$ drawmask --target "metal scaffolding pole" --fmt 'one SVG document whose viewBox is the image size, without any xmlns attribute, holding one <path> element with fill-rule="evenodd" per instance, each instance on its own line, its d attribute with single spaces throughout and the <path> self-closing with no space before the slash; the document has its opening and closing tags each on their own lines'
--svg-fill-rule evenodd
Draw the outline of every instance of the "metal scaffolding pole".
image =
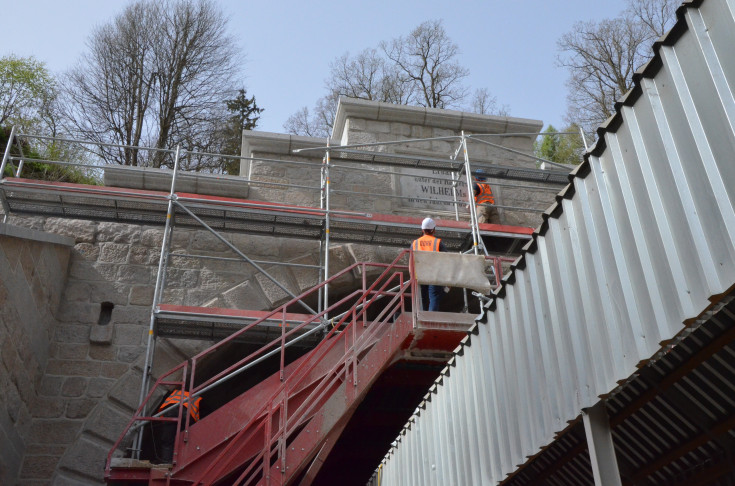
<svg viewBox="0 0 735 486">
<path fill-rule="evenodd" d="M 473 249 L 475 255 L 479 254 L 478 247 L 478 242 L 480 238 L 475 199 L 472 195 L 473 191 L 470 162 L 468 156 L 467 145 L 464 131 L 461 131 L 462 137 L 461 142 L 464 155 L 464 161 L 468 194 L 468 203 L 470 210 L 470 223 L 473 240 Z"/>
<path fill-rule="evenodd" d="M 148 393 L 148 380 L 151 374 L 155 344 L 155 321 L 156 309 L 160 303 L 165 277 L 166 268 L 168 257 L 169 241 L 173 224 L 175 187 L 180 155 L 180 147 L 178 144 L 175 153 L 174 166 L 167 208 L 167 213 L 156 280 L 150 317 L 145 362 L 142 372 L 142 380 L 138 406 L 142 405 Z M 139 458 L 141 447 L 143 429 L 141 429 L 137 435 L 133 447 L 133 451 L 136 457 Z"/>
<path fill-rule="evenodd" d="M 13 138 L 15 137 L 16 128 L 17 127 L 13 126 L 10 133 L 2 160 L 0 164 L 0 180 L 4 178 L 5 174 L 5 170 L 7 163 L 9 159 L 9 155 L 11 150 Z M 9 215 L 10 209 L 5 198 L 5 194 L 4 191 L 0 191 L 1 202 L 4 210 L 3 223 L 7 222 Z"/>
<path fill-rule="evenodd" d="M 324 281 L 328 280 L 329 276 L 329 260 L 330 238 L 330 160 L 329 139 L 327 139 L 327 147 L 324 160 L 324 169 L 325 179 L 324 183 L 325 201 L 325 223 L 324 240 L 325 244 L 324 251 Z M 328 283 L 324 285 L 323 302 L 323 309 L 328 309 L 329 305 L 329 288 Z M 324 317 L 328 319 L 328 315 Z"/>
</svg>

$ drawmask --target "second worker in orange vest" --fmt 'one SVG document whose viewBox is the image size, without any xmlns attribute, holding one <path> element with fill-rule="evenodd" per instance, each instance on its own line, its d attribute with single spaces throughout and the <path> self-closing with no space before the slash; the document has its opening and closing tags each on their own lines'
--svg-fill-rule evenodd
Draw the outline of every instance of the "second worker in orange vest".
<svg viewBox="0 0 735 486">
<path fill-rule="evenodd" d="M 168 394 L 159 408 L 159 412 L 165 410 L 162 416 L 167 417 L 178 417 L 178 404 L 182 403 L 184 408 L 182 412 L 181 425 L 182 431 L 186 422 L 186 414 L 188 410 L 190 417 L 190 424 L 197 422 L 200 417 L 200 413 L 201 397 L 195 397 L 190 399 L 190 395 L 188 391 L 176 389 Z M 154 462 L 169 464 L 173 461 L 174 444 L 177 430 L 176 422 L 165 421 L 167 422 L 158 421 L 153 423 L 154 456 L 155 454 Z"/>
<path fill-rule="evenodd" d="M 425 218 L 422 222 L 421 228 L 424 235 L 412 242 L 412 251 L 446 251 L 443 244 L 440 239 L 434 236 L 436 224 L 432 218 Z M 442 286 L 434 285 L 420 285 L 423 310 L 434 311 L 438 311 L 441 300 L 444 294 L 444 290 Z"/>
<path fill-rule="evenodd" d="M 500 224 L 500 218 L 498 210 L 494 205 L 495 199 L 490 186 L 486 181 L 486 175 L 483 169 L 474 170 L 475 180 L 473 187 L 474 195 L 477 212 L 478 223 L 483 223 Z"/>
</svg>

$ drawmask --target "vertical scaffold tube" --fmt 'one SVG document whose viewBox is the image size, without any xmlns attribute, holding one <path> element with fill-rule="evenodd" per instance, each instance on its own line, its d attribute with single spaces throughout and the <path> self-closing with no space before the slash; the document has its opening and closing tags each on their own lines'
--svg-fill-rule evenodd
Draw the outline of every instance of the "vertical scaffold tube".
<svg viewBox="0 0 735 486">
<path fill-rule="evenodd" d="M 16 126 L 13 126 L 10 133 L 2 160 L 0 164 L 0 179 L 4 178 L 5 172 L 5 168 L 7 164 L 9 157 L 13 140 L 15 135 L 16 130 Z M 9 206 L 5 198 L 4 191 L 0 195 L 2 199 L 2 204 L 4 212 L 3 223 L 7 222 L 10 210 Z"/>
<path fill-rule="evenodd" d="M 329 276 L 329 261 L 330 239 L 330 149 L 329 151 L 330 142 L 327 138 L 327 148 L 325 156 L 325 235 L 324 239 L 325 245 L 324 252 L 325 256 L 324 261 L 324 281 L 328 280 Z M 323 309 L 327 309 L 329 306 L 329 286 L 328 283 L 324 285 L 323 304 Z M 323 316 L 328 320 L 328 315 Z"/>
<path fill-rule="evenodd" d="M 468 155 L 466 138 L 463 130 L 461 133 L 461 140 L 464 156 L 465 170 L 467 182 L 468 198 L 471 219 L 470 223 L 473 239 L 473 248 L 474 254 L 478 254 L 479 229 L 477 217 L 477 213 L 475 199 L 473 196 L 472 177 L 471 169 Z"/>
<path fill-rule="evenodd" d="M 175 156 L 171 187 L 168 202 L 167 213 L 161 248 L 161 254 L 157 273 L 149 324 L 145 362 L 142 372 L 142 378 L 141 389 L 139 399 L 139 406 L 142 404 L 148 392 L 148 381 L 151 373 L 153 356 L 155 344 L 154 330 L 155 324 L 155 312 L 157 307 L 160 303 L 164 278 L 168 256 L 168 247 L 172 225 L 174 209 L 175 187 L 178 169 L 180 154 L 180 145 L 177 145 Z M 133 448 L 135 455 L 139 458 L 142 435 L 144 428 L 141 426 Z"/>
</svg>

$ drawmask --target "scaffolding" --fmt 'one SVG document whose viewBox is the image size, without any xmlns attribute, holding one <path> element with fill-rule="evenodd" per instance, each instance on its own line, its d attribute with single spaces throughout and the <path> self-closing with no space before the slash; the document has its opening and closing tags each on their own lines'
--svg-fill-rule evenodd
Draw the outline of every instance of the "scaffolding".
<svg viewBox="0 0 735 486">
<path fill-rule="evenodd" d="M 443 170 L 451 174 L 453 219 L 439 219 L 436 232 L 450 251 L 458 252 L 470 238 L 470 252 L 483 255 L 490 260 L 495 285 L 500 285 L 501 267 L 531 238 L 532 228 L 479 223 L 474 198 L 462 199 L 461 191 L 472 194 L 472 170 L 483 169 L 493 185 L 557 192 L 568 182 L 569 168 L 490 142 L 485 139 L 516 134 L 461 135 L 357 145 L 326 146 L 292 151 L 294 155 L 323 154 L 321 163 L 202 153 L 182 150 L 178 145 L 174 150 L 97 143 L 19 133 L 13 127 L 0 167 L 0 197 L 6 222 L 10 214 L 21 214 L 164 226 L 150 318 L 140 397 L 140 405 L 148 395 L 157 337 L 172 337 L 219 340 L 245 328 L 255 330 L 246 337 L 256 343 L 266 343 L 289 327 L 293 327 L 293 345 L 312 347 L 320 340 L 324 331 L 335 318 L 330 312 L 335 307 L 330 301 L 330 244 L 353 243 L 407 248 L 415 237 L 423 215 L 436 214 L 434 210 L 415 210 L 419 217 L 384 215 L 334 208 L 331 196 L 350 192 L 332 186 L 332 171 L 355 171 L 405 177 L 402 168 L 423 171 Z M 279 313 L 177 305 L 163 302 L 173 231 L 177 228 L 204 228 L 237 257 L 229 258 L 184 254 L 176 257 L 217 259 L 246 262 L 288 295 L 301 314 L 285 309 Z M 232 179 L 248 187 L 282 187 L 298 191 L 319 192 L 319 208 L 289 204 L 182 192 L 176 184 L 181 174 L 180 161 L 185 157 L 218 157 L 260 164 L 300 165 L 319 171 L 319 187 L 261 181 L 249 177 Z M 168 191 L 101 186 L 27 179 L 22 177 L 29 164 L 52 164 L 79 168 L 99 178 L 105 170 L 104 164 L 32 158 L 23 153 L 21 139 L 75 146 L 80 153 L 98 155 L 103 146 L 120 151 L 153 151 L 171 170 L 160 169 L 171 177 Z M 320 248 L 318 265 L 298 265 L 292 263 L 254 260 L 228 240 L 222 233 L 238 233 L 317 240 Z M 313 307 L 267 271 L 265 265 L 294 265 L 313 269 L 319 273 L 317 306 Z M 470 162 L 468 142 L 484 144 L 547 163 L 560 170 L 546 170 Z M 456 143 L 456 149 L 449 158 L 416 156 L 373 150 L 399 144 L 441 141 Z M 543 212 L 544 208 L 497 205 L 503 211 Z M 380 193 L 379 197 L 408 199 L 401 195 Z M 488 251 L 485 238 L 497 242 L 496 247 Z M 469 210 L 469 222 L 460 212 L 465 204 Z M 414 202 L 430 202 L 435 200 L 411 197 Z M 140 435 L 132 448 L 139 451 Z M 543 185 L 529 187 L 529 182 Z"/>
</svg>

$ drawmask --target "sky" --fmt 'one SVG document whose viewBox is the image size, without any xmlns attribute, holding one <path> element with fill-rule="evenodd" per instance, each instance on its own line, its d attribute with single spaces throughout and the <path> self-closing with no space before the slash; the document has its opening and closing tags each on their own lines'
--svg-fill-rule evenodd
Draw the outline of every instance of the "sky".
<svg viewBox="0 0 735 486">
<path fill-rule="evenodd" d="M 460 50 L 459 62 L 471 72 L 465 83 L 472 89 L 487 88 L 500 105 L 508 105 L 511 116 L 539 120 L 563 129 L 566 109 L 566 71 L 557 65 L 557 40 L 577 22 L 615 17 L 625 8 L 625 0 L 456 0 L 452 1 L 412 0 L 329 1 L 325 0 L 219 0 L 219 5 L 229 19 L 230 32 L 243 52 L 242 82 L 263 111 L 257 130 L 282 133 L 286 119 L 303 106 L 313 107 L 317 99 L 324 95 L 330 62 L 347 52 L 354 54 L 368 47 L 377 47 L 380 41 L 404 36 L 425 20 L 441 19 L 448 35 Z M 4 22 L 0 55 L 33 56 L 44 62 L 53 74 L 61 74 L 85 56 L 87 40 L 95 27 L 106 24 L 130 2 L 126 0 L 0 0 Z"/>
</svg>

